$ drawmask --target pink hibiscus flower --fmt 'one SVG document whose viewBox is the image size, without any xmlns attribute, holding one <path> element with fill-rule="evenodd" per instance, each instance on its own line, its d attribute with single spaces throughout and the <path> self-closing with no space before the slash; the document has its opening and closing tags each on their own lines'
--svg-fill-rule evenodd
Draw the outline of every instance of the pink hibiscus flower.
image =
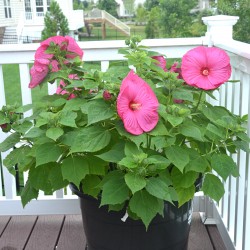
<svg viewBox="0 0 250 250">
<path fill-rule="evenodd" d="M 157 110 L 159 105 L 158 101 L 155 94 L 148 84 L 131 70 L 127 76 L 123 80 L 120 88 L 120 92 L 117 99 L 117 108 L 118 114 L 122 120 L 124 124 L 125 129 L 130 133 L 135 135 L 139 135 L 144 132 L 148 132 L 152 130 L 157 124 L 159 119 Z"/>
<path fill-rule="evenodd" d="M 50 62 L 48 59 L 39 59 L 35 60 L 34 64 L 30 70 L 31 80 L 29 84 L 29 88 L 33 88 L 40 84 L 44 79 L 47 75 L 49 71 L 49 66 L 48 66 Z"/>
<path fill-rule="evenodd" d="M 166 65 L 167 63 L 165 58 L 163 57 L 165 56 L 153 56 L 152 58 L 158 61 L 157 65 L 163 69 L 165 71 L 167 71 Z"/>
<path fill-rule="evenodd" d="M 229 79 L 231 74 L 231 69 L 229 56 L 222 50 L 218 48 L 213 47 L 209 47 L 199 46 L 189 51 L 183 56 L 181 69 L 183 78 L 187 84 L 196 87 L 206 90 L 214 89 L 218 87 Z"/>
</svg>

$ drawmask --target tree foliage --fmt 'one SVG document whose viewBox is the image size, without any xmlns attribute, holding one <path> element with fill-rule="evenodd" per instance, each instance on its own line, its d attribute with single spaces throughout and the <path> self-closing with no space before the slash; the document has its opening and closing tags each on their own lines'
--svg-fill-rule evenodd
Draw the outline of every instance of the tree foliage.
<svg viewBox="0 0 250 250">
<path fill-rule="evenodd" d="M 160 2 L 160 0 L 146 0 L 144 4 L 144 8 L 145 6 L 146 10 L 150 11 L 152 8 L 159 6 Z"/>
<path fill-rule="evenodd" d="M 139 4 L 136 10 L 136 22 L 139 24 L 145 22 L 146 18 L 145 17 L 147 16 L 147 12 L 143 5 L 141 4 Z"/>
<path fill-rule="evenodd" d="M 159 33 L 160 29 L 159 28 L 158 15 L 159 11 L 159 7 L 153 7 L 150 11 L 148 16 L 148 20 L 147 24 L 145 28 L 146 38 L 157 38 L 159 37 Z"/>
<path fill-rule="evenodd" d="M 63 13 L 59 5 L 56 1 L 52 0 L 50 6 L 50 10 L 46 12 L 44 19 L 45 28 L 43 29 L 42 34 L 42 40 L 44 40 L 52 36 L 59 35 L 64 36 L 68 34 L 69 32 L 68 21 L 64 14 Z"/>
<path fill-rule="evenodd" d="M 164 37 L 183 37 L 188 36 L 190 35 L 189 28 L 192 23 L 192 19 L 191 10 L 197 5 L 197 1 L 195 0 L 188 0 L 190 1 L 182 0 L 177 1 L 175 0 L 161 0 L 160 3 L 159 14 L 158 12 L 159 18 L 159 23 L 161 30 L 162 33 Z"/>
<path fill-rule="evenodd" d="M 127 12 L 127 14 L 132 15 L 134 14 L 135 10 L 134 6 L 135 4 L 135 0 L 123 0 L 124 5 L 125 9 Z"/>
<path fill-rule="evenodd" d="M 236 16 L 239 16 L 239 19 L 237 23 L 234 27 L 234 39 L 239 40 L 243 42 L 250 43 L 250 0 L 218 0 L 218 6 L 217 4 L 218 12 L 221 14 Z"/>
<path fill-rule="evenodd" d="M 118 16 L 117 11 L 117 4 L 115 0 L 99 0 L 97 4 L 97 8 L 99 8 L 99 9 L 107 11 L 108 13 L 116 17 Z"/>
</svg>

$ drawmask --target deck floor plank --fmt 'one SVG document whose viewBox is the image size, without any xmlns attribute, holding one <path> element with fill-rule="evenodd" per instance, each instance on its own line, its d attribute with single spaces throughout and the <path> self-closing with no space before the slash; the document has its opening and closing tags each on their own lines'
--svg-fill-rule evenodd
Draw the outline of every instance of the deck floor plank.
<svg viewBox="0 0 250 250">
<path fill-rule="evenodd" d="M 86 242 L 86 238 L 84 233 L 82 219 L 81 215 L 67 215 L 64 223 L 60 237 L 57 248 L 55 249 L 60 250 L 84 250 L 85 248 Z"/>
<path fill-rule="evenodd" d="M 4 249 L 8 250 L 12 249 L 19 250 L 25 249 L 24 248 L 29 238 L 30 234 L 37 219 L 37 216 L 15 216 L 13 217 L 12 217 L 3 233 L 0 238 L 0 249 Z"/>
<path fill-rule="evenodd" d="M 221 239 L 221 237 L 217 228 L 216 225 L 209 225 L 206 227 L 208 232 L 210 236 L 210 238 L 214 247 L 214 249 L 219 250 L 226 250 L 226 249 L 225 245 Z"/>
<path fill-rule="evenodd" d="M 55 249 L 56 244 L 59 237 L 64 220 L 65 215 L 42 215 L 40 216 L 39 216 L 36 224 L 29 239 L 28 243 L 25 248 L 25 250 L 51 250 Z"/>
<path fill-rule="evenodd" d="M 193 213 L 192 219 L 191 228 L 189 236 L 188 250 L 212 250 L 214 249 L 212 244 L 205 226 L 201 221 L 201 219 L 199 213 Z"/>
<path fill-rule="evenodd" d="M 10 219 L 10 216 L 0 216 L 0 238 L 3 232 L 6 227 L 6 226 L 8 223 Z"/>
</svg>

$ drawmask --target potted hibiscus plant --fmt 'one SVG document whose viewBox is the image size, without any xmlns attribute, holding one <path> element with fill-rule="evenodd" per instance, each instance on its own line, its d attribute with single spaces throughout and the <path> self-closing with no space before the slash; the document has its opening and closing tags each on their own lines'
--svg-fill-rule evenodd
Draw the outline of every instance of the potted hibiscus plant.
<svg viewBox="0 0 250 250">
<path fill-rule="evenodd" d="M 152 51 L 140 44 L 140 39 L 136 37 L 126 40 L 127 47 L 119 51 L 126 59 L 124 64 L 113 64 L 105 73 L 94 69 L 86 70 L 82 61 L 83 52 L 72 38 L 57 36 L 43 41 L 35 54 L 34 64 L 30 71 L 31 75 L 30 89 L 45 84 L 58 84 L 57 94 L 44 96 L 40 103 L 18 107 L 10 105 L 4 106 L 0 112 L 0 122 L 2 130 L 10 134 L 0 145 L 0 152 L 12 149 L 3 163 L 14 175 L 18 164 L 18 171 L 29 171 L 28 179 L 21 195 L 21 199 L 24 207 L 30 200 L 38 198 L 39 189 L 49 194 L 70 184 L 74 192 L 81 196 L 81 208 L 89 211 L 83 215 L 83 221 L 87 223 L 91 217 L 90 228 L 85 228 L 89 249 L 185 249 L 192 210 L 191 201 L 199 188 L 207 195 L 218 202 L 224 193 L 223 182 L 230 176 L 239 176 L 237 166 L 230 155 L 240 150 L 248 150 L 249 139 L 245 132 L 245 123 L 247 118 L 234 115 L 224 107 L 212 105 L 205 100 L 207 95 L 214 99 L 213 92 L 230 79 L 231 72 L 230 59 L 224 50 L 212 47 L 199 46 L 187 52 L 183 57 L 181 62 L 177 62 L 167 69 L 165 56 Z M 102 211 L 101 220 L 104 212 L 108 214 L 107 225 L 114 221 L 108 216 L 118 213 L 119 229 L 112 229 L 112 241 L 104 228 L 97 225 L 98 210 Z M 166 229 L 161 219 L 173 220 L 173 212 L 177 212 L 177 233 L 173 232 L 175 227 L 171 221 L 170 229 Z M 165 247 L 167 234 L 176 240 L 181 230 L 185 230 L 184 238 Z M 101 241 L 109 241 L 109 248 L 98 242 L 99 232 Z M 135 246 L 129 240 L 134 237 L 137 241 L 141 234 L 140 242 Z M 163 226 L 163 234 L 155 223 L 158 219 Z M 28 118 L 22 114 L 31 108 L 33 112 Z M 135 227 L 131 227 L 133 220 L 137 223 Z M 129 228 L 129 233 L 125 232 L 125 227 Z M 119 238 L 118 232 L 124 235 Z M 179 223 L 185 221 L 185 226 Z M 95 235 L 90 235 L 91 229 Z M 148 236 L 151 231 L 153 236 Z M 151 239 L 156 235 L 156 240 Z M 120 239 L 115 243 L 115 238 Z"/>
</svg>

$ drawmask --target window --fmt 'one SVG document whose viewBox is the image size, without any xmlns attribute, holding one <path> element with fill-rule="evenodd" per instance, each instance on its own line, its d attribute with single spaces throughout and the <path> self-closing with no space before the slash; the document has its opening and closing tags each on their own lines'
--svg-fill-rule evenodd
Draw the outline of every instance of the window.
<svg viewBox="0 0 250 250">
<path fill-rule="evenodd" d="M 36 0 L 36 8 L 37 16 L 43 16 L 44 15 L 44 11 L 43 0 Z"/>
<path fill-rule="evenodd" d="M 4 6 L 5 18 L 11 18 L 12 17 L 10 4 L 10 0 L 4 0 Z"/>
<path fill-rule="evenodd" d="M 25 0 L 25 12 L 26 20 L 31 20 L 32 19 L 32 15 L 31 4 L 30 0 Z"/>
</svg>

